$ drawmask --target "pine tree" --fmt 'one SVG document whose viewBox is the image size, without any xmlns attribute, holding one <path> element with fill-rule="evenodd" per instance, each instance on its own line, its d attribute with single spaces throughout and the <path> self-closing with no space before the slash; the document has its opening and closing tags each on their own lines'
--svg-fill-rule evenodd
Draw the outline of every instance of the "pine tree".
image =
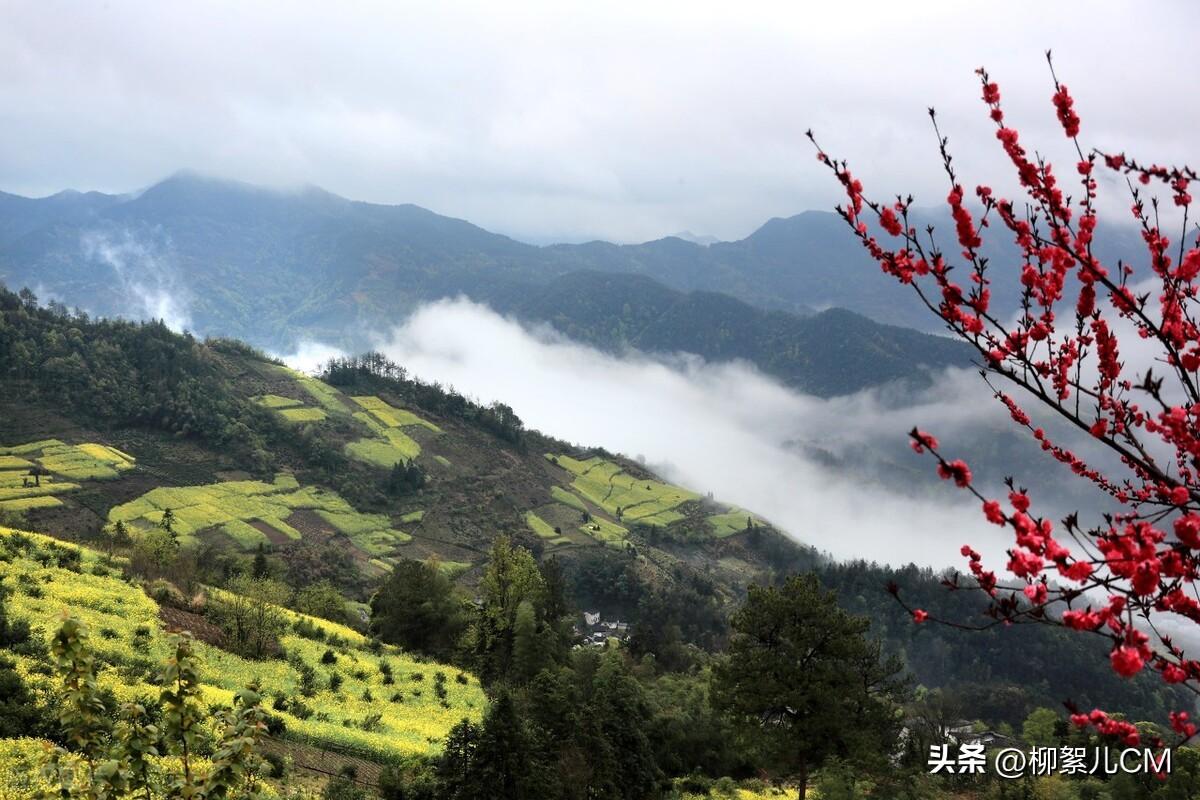
<svg viewBox="0 0 1200 800">
<path fill-rule="evenodd" d="M 822 589 L 814 575 L 792 577 L 781 587 L 750 586 L 747 602 L 734 614 L 731 625 L 734 632 L 726 657 L 714 668 L 713 702 L 739 724 L 756 749 L 761 765 L 797 783 L 803 799 L 809 776 L 832 755 L 857 757 L 864 762 L 891 752 L 897 731 L 893 702 L 899 694 L 898 662 L 882 659 L 878 642 L 865 638 L 870 623 L 864 618 L 850 615 L 838 607 L 835 594 Z"/>
<path fill-rule="evenodd" d="M 536 611 L 532 603 L 527 599 L 518 604 L 513 630 L 513 658 L 509 678 L 514 684 L 523 685 L 531 680 L 545 664 L 543 639 L 540 634 Z"/>
<path fill-rule="evenodd" d="M 252 575 L 254 579 L 262 579 L 267 577 L 269 572 L 269 568 L 264 545 L 260 542 L 257 547 L 252 566 Z"/>
<path fill-rule="evenodd" d="M 529 791 L 529 766 L 532 756 L 523 722 L 518 715 L 512 697 L 503 690 L 492 703 L 484 719 L 471 774 L 478 800 L 520 800 L 532 796 Z"/>
</svg>

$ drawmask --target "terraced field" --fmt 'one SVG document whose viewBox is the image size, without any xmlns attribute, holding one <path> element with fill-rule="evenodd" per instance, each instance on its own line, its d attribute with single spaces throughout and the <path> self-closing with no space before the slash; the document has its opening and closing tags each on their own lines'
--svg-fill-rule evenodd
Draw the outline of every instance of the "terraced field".
<svg viewBox="0 0 1200 800">
<path fill-rule="evenodd" d="M 326 412 L 339 415 L 348 413 L 349 409 L 344 396 L 335 388 L 316 378 L 310 376 L 300 371 L 280 366 L 275 368 L 299 384 Z"/>
<path fill-rule="evenodd" d="M 724 538 L 745 531 L 751 522 L 756 526 L 766 526 L 765 521 L 748 511 L 737 507 L 732 507 L 730 511 L 723 514 L 709 516 L 706 520 L 716 538 Z"/>
<path fill-rule="evenodd" d="M 528 511 L 525 516 L 526 522 L 529 528 L 538 536 L 544 539 L 552 540 L 559 537 L 559 533 L 555 531 L 553 526 L 548 523 L 532 511 Z"/>
<path fill-rule="evenodd" d="M 551 489 L 551 495 L 556 501 L 562 504 L 576 509 L 581 512 L 586 512 L 587 508 L 584 502 L 576 495 L 559 486 L 553 486 Z"/>
<path fill-rule="evenodd" d="M 592 516 L 589 521 L 580 525 L 580 529 L 595 539 L 607 545 L 617 547 L 623 547 L 628 536 L 628 529 L 614 522 L 598 517 Z"/>
<path fill-rule="evenodd" d="M 56 439 L 48 439 L 0 449 L 0 510 L 18 511 L 58 506 L 63 503 L 57 496 L 80 488 L 78 481 L 91 480 L 112 480 L 134 467 L 136 459 L 114 448 L 96 443 L 70 445 Z M 32 476 L 30 471 L 41 469 L 51 474 Z"/>
<path fill-rule="evenodd" d="M 604 544 L 619 546 L 629 534 L 626 527 L 635 524 L 665 527 L 687 519 L 681 506 L 702 499 L 699 494 L 680 487 L 659 481 L 638 479 L 624 470 L 619 464 L 599 457 L 582 460 L 548 453 L 545 457 L 572 475 L 570 490 L 558 486 L 552 487 L 551 494 L 556 503 L 583 513 L 589 512 L 587 502 L 607 513 L 613 519 L 607 520 L 594 514 L 579 528 Z M 744 532 L 751 526 L 769 527 L 769 523 L 739 506 L 713 504 L 711 497 L 704 501 L 710 508 L 715 505 L 721 513 L 710 513 L 702 517 L 703 527 L 688 527 L 688 535 L 698 535 L 721 539 Z"/>
<path fill-rule="evenodd" d="M 182 543 L 194 543 L 206 531 L 220 531 L 244 549 L 253 549 L 259 545 L 301 539 L 304 513 L 314 514 L 331 528 L 347 536 L 356 547 L 370 558 L 392 555 L 398 547 L 412 539 L 408 534 L 393 527 L 386 515 L 361 513 L 355 510 L 337 493 L 313 487 L 301 487 L 293 476 L 284 474 L 276 477 L 273 483 L 258 481 L 231 481 L 197 486 L 156 488 L 132 501 L 115 507 L 109 513 L 109 522 L 125 522 L 136 533 L 162 524 L 164 514 L 169 508 L 174 518 L 173 529 Z"/>
<path fill-rule="evenodd" d="M 327 414 L 324 409 L 305 406 L 301 401 L 277 395 L 268 394 L 252 398 L 253 401 L 262 406 L 276 411 L 280 416 L 289 422 L 298 423 L 316 422 L 326 418 Z"/>
<path fill-rule="evenodd" d="M 380 398 L 373 396 L 353 396 L 353 401 L 368 412 L 387 428 L 401 428 L 411 426 L 419 426 L 424 427 L 436 433 L 443 432 L 439 427 L 407 410 L 394 408 Z"/>
<path fill-rule="evenodd" d="M 664 527 L 685 517 L 674 509 L 684 503 L 701 499 L 698 495 L 680 487 L 652 480 L 638 479 L 626 472 L 618 464 L 596 457 L 582 462 L 567 456 L 548 454 L 547 457 L 576 476 L 570 485 L 580 495 L 624 522 L 635 522 Z"/>
<path fill-rule="evenodd" d="M 260 405 L 275 410 L 287 420 L 298 423 L 318 421 L 328 416 L 351 417 L 369 429 L 372 435 L 349 442 L 345 448 L 347 455 L 357 460 L 388 470 L 397 463 L 412 461 L 422 454 L 421 444 L 411 435 L 415 428 L 437 435 L 443 433 L 440 427 L 408 410 L 396 408 L 377 396 L 347 396 L 334 387 L 303 373 L 286 367 L 276 366 L 275 370 L 298 384 L 320 407 L 311 407 L 296 399 L 273 394 L 263 394 L 252 399 Z M 441 465 L 449 467 L 451 462 L 440 456 L 433 456 Z"/>
<path fill-rule="evenodd" d="M 420 444 L 404 431 L 416 428 L 423 428 L 435 434 L 443 433 L 439 427 L 406 410 L 395 408 L 376 396 L 356 396 L 351 399 L 363 410 L 353 412 L 353 417 L 371 429 L 375 436 L 350 442 L 346 447 L 347 455 L 386 469 L 397 463 L 410 461 L 417 458 L 422 452 Z"/>
<path fill-rule="evenodd" d="M 291 623 L 304 622 L 317 632 L 304 637 L 293 630 L 280 639 L 286 658 L 254 662 L 201 642 L 197 647 L 202 664 L 200 677 L 205 704 L 229 704 L 234 691 L 254 680 L 261 681 L 267 696 L 276 698 L 271 711 L 286 723 L 282 738 L 387 763 L 401 762 L 405 757 L 437 753 L 448 730 L 462 718 L 480 719 L 486 700 L 477 680 L 453 667 L 418 661 L 393 647 L 374 645 L 350 628 L 280 609 Z M 156 603 L 139 588 L 131 585 L 98 553 L 41 536 L 0 528 L 0 561 L 4 562 L 7 587 L 14 590 L 8 601 L 9 614 L 30 621 L 35 636 L 44 639 L 54 628 L 59 610 L 68 606 L 86 623 L 101 666 L 98 677 L 101 690 L 110 690 L 119 701 L 157 697 L 160 688 L 145 682 L 148 669 L 166 659 L 169 646 Z M 31 657 L 15 655 L 18 671 L 35 692 L 52 691 L 54 684 Z M 0 767 L 20 759 L 30 740 L 0 740 Z M 445 700 L 438 699 L 434 682 L 444 688 Z M 335 673 L 342 680 L 336 690 L 329 687 Z M 332 651 L 334 663 L 323 663 L 326 650 Z M 0 790 L 8 788 L 1 777 Z"/>
</svg>

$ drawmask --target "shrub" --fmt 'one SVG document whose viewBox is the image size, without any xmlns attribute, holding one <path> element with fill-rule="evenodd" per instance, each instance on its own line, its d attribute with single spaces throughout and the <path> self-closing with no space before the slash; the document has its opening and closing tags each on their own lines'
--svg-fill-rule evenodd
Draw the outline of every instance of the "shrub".
<svg viewBox="0 0 1200 800">
<path fill-rule="evenodd" d="M 322 800 L 366 800 L 367 796 L 366 791 L 358 786 L 350 776 L 338 776 L 327 783 L 321 795 Z"/>
<path fill-rule="evenodd" d="M 302 617 L 297 619 L 293 626 L 295 633 L 301 637 L 316 641 L 325 641 L 326 635 L 324 629 L 307 619 Z"/>
<path fill-rule="evenodd" d="M 301 664 L 300 669 L 300 680 L 299 689 L 301 694 L 305 697 L 313 697 L 316 693 L 316 672 L 312 667 L 306 664 Z"/>
<path fill-rule="evenodd" d="M 285 777 L 289 770 L 287 760 L 282 756 L 274 752 L 265 752 L 263 757 L 267 765 L 267 776 L 274 779 L 279 779 Z"/>
<path fill-rule="evenodd" d="M 156 579 L 147 587 L 146 592 L 153 600 L 161 606 L 166 606 L 179 609 L 188 609 L 189 605 L 185 596 L 174 584 L 164 579 Z"/>
</svg>

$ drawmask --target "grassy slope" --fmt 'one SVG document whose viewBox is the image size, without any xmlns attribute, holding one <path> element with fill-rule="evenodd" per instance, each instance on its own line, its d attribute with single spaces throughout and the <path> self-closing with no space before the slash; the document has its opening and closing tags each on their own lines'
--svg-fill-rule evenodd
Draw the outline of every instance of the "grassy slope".
<svg viewBox="0 0 1200 800">
<path fill-rule="evenodd" d="M 389 763 L 437 751 L 447 731 L 462 718 L 479 719 L 486 701 L 476 678 L 464 674 L 465 684 L 457 680 L 458 668 L 420 661 L 388 645 L 373 655 L 364 636 L 349 628 L 314 618 L 304 618 L 330 635 L 335 635 L 345 642 L 333 648 L 337 655 L 336 665 L 320 663 L 328 644 L 289 633 L 280 640 L 288 658 L 253 662 L 207 644 L 199 644 L 204 701 L 228 705 L 236 689 L 258 679 L 268 697 L 278 691 L 290 699 L 299 699 L 316 712 L 305 720 L 288 711 L 272 710 L 287 723 L 285 738 Z M 68 607 L 90 627 L 92 644 L 103 664 L 99 682 L 122 700 L 157 696 L 158 688 L 144 681 L 147 670 L 166 658 L 168 644 L 156 603 L 139 588 L 126 583 L 102 555 L 90 549 L 56 543 L 52 538 L 0 528 L 0 547 L 13 555 L 5 566 L 6 584 L 15 590 L 9 601 L 9 614 L 28 620 L 43 639 L 54 629 L 59 611 Z M 55 545 L 80 550 L 80 572 L 42 563 Z M 53 691 L 53 682 L 35 671 L 35 660 L 18 656 L 18 668 L 39 692 Z M 300 662 L 316 669 L 318 692 L 310 698 L 300 696 Z M 446 674 L 447 705 L 440 704 L 433 691 L 433 678 L 439 670 Z M 329 677 L 336 671 L 344 680 L 338 692 L 329 691 Z M 390 664 L 395 683 L 385 685 L 380 663 Z M 378 726 L 366 731 L 363 723 L 373 714 L 381 714 Z M 303 616 L 285 609 L 286 616 L 294 622 Z"/>
<path fill-rule="evenodd" d="M 670 587 L 681 569 L 704 572 L 724 598 L 736 601 L 746 584 L 769 573 L 773 549 L 761 549 L 752 538 L 733 534 L 721 539 L 708 519 L 731 511 L 657 479 L 635 463 L 601 451 L 599 456 L 527 431 L 525 448 L 514 447 L 474 424 L 421 405 L 398 386 L 369 381 L 338 388 L 240 351 L 209 347 L 206 354 L 237 396 L 262 409 L 262 425 L 278 419 L 269 471 L 256 471 L 229 453 L 206 448 L 191 439 L 140 429 L 91 430 L 48 404 L 17 400 L 18 393 L 0 397 L 0 447 L 53 437 L 64 443 L 102 443 L 137 459 L 134 468 L 121 471 L 115 480 L 82 482 L 81 489 L 60 495 L 62 506 L 29 511 L 22 526 L 75 540 L 89 540 L 114 518 L 113 509 L 131 503 L 146 506 L 133 516 L 151 525 L 168 501 L 156 502 L 164 492 L 180 494 L 170 501 L 185 534 L 236 548 L 254 547 L 265 534 L 278 549 L 296 538 L 345 549 L 368 578 L 381 574 L 395 558 L 436 559 L 455 566 L 456 580 L 468 586 L 477 582 L 493 538 L 504 533 L 537 552 L 552 553 L 567 561 L 596 550 L 616 559 L 636 552 L 634 567 L 643 579 Z M 400 434 L 420 448 L 410 454 L 428 475 L 423 489 L 393 498 L 381 492 L 391 456 L 376 465 L 352 458 L 334 473 L 315 469 L 308 450 L 296 443 L 315 438 L 336 452 L 352 455 L 355 441 L 391 446 L 388 436 Z M 345 501 L 345 508 L 323 508 L 298 518 L 269 513 L 272 509 L 239 509 L 244 500 L 226 493 L 215 502 L 197 502 L 219 485 L 256 479 L 268 484 L 279 474 L 292 473 L 302 489 Z M 573 484 L 580 477 L 542 457 L 546 451 L 604 463 L 603 472 L 628 483 L 621 491 L 648 495 L 623 500 L 630 514 L 619 521 L 611 497 L 587 498 Z M 284 423 L 280 411 L 299 408 L 323 410 L 326 419 L 310 423 Z M 527 524 L 530 512 L 547 525 L 536 533 Z M 562 535 L 546 536 L 557 526 Z"/>
</svg>

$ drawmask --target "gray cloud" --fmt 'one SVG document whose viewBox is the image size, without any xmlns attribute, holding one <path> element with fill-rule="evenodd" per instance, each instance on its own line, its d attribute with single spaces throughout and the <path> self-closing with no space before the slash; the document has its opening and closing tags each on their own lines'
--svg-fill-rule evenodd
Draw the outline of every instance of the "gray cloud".
<svg viewBox="0 0 1200 800">
<path fill-rule="evenodd" d="M 110 267 L 114 272 L 123 295 L 127 300 L 124 307 L 117 309 L 120 315 L 128 318 L 162 320 L 172 331 L 181 332 L 191 326 L 189 303 L 190 294 L 182 284 L 169 254 L 169 243 L 157 242 L 124 230 L 117 236 L 101 231 L 91 231 L 84 234 L 81 240 L 81 246 L 87 258 Z"/>
<path fill-rule="evenodd" d="M 541 238 L 593 235 L 637 241 L 684 229 L 739 238 L 768 217 L 833 205 L 839 193 L 813 158 L 802 132 L 815 127 L 829 149 L 852 159 L 870 189 L 882 196 L 911 189 L 928 205 L 946 193 L 924 108 L 937 105 L 967 181 L 993 178 L 1002 160 L 978 97 L 974 68 L 987 63 L 1010 99 L 1010 117 L 1041 150 L 1073 162 L 1055 125 L 1042 49 L 1055 47 L 1061 74 L 1077 96 L 1087 142 L 1148 153 L 1156 161 L 1185 160 L 1198 123 L 1195 104 L 1176 102 L 1191 95 L 1191 39 L 1200 11 L 1193 3 L 976 3 L 741 4 L 447 3 L 349 4 L 220 2 L 192 5 L 140 2 L 85 4 L 47 0 L 5 3 L 0 45 L 0 188 L 34 195 L 71 187 L 127 192 L 183 167 L 280 186 L 313 182 L 356 199 L 413 202 L 499 230 Z"/>
</svg>

